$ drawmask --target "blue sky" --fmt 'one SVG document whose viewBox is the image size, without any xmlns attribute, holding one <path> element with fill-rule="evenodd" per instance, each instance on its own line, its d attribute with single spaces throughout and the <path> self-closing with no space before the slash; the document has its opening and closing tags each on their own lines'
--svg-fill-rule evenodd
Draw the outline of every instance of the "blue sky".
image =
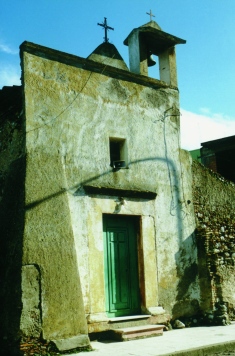
<svg viewBox="0 0 235 356">
<path fill-rule="evenodd" d="M 177 58 L 178 80 L 180 93 L 181 113 L 181 139 L 183 148 L 190 149 L 200 147 L 200 142 L 227 136 L 235 135 L 235 102 L 234 98 L 235 86 L 235 0 L 65 0 L 0 0 L 0 88 L 5 85 L 20 84 L 20 74 L 19 45 L 26 40 L 45 46 L 83 57 L 87 57 L 103 40 L 103 29 L 96 23 L 101 22 L 107 17 L 109 25 L 116 30 L 108 32 L 110 42 L 115 45 L 128 65 L 128 49 L 122 42 L 133 29 L 149 22 L 149 17 L 146 13 L 151 9 L 155 16 L 154 20 L 159 24 L 162 30 L 184 39 L 188 43 L 176 46 Z M 151 72 L 151 76 L 158 76 L 156 67 Z"/>
</svg>

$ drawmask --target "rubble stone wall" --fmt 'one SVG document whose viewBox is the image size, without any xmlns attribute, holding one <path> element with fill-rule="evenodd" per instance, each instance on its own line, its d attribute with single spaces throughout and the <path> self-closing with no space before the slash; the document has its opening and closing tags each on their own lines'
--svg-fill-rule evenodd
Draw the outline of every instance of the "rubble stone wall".
<svg viewBox="0 0 235 356">
<path fill-rule="evenodd" d="M 213 309 L 217 302 L 222 302 L 227 304 L 229 310 L 232 311 L 235 304 L 235 207 L 235 184 L 226 180 L 219 175 L 206 168 L 194 160 L 192 167 L 193 175 L 193 190 L 194 204 L 197 228 L 196 232 L 198 248 L 199 270 L 199 278 L 201 286 L 201 306 L 203 310 L 208 309 Z"/>
</svg>

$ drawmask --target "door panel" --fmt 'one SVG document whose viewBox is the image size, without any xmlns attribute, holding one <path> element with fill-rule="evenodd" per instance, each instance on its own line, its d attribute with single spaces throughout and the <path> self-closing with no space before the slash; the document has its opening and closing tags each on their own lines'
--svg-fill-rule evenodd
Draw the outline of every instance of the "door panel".
<svg viewBox="0 0 235 356">
<path fill-rule="evenodd" d="M 137 247 L 137 219 L 132 217 L 108 215 L 104 215 L 103 224 L 104 228 L 105 274 L 106 304 L 107 308 L 107 312 L 109 316 L 131 315 L 139 312 L 139 285 L 138 270 Z"/>
<path fill-rule="evenodd" d="M 108 230 L 107 234 L 108 250 L 108 268 L 110 276 L 109 283 L 110 292 L 110 297 L 111 309 L 123 309 L 128 308 L 129 304 L 128 295 L 128 283 L 129 279 L 127 266 L 128 256 L 128 236 L 125 231 L 115 231 L 109 232 Z"/>
</svg>

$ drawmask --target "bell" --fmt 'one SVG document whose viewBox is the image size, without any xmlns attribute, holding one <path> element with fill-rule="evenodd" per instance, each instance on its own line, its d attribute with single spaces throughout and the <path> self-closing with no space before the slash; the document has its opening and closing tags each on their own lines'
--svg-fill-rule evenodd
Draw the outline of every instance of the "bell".
<svg viewBox="0 0 235 356">
<path fill-rule="evenodd" d="M 148 67 L 154 66 L 156 63 L 156 61 L 154 60 L 152 55 L 150 53 L 149 56 L 147 60 Z"/>
</svg>

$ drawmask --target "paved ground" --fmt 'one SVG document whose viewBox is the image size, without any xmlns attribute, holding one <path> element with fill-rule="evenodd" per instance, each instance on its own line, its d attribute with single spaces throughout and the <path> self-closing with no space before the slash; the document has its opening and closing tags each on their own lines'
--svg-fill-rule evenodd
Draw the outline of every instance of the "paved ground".
<svg viewBox="0 0 235 356">
<path fill-rule="evenodd" d="M 216 355 L 235 355 L 235 321 L 231 325 L 227 326 L 203 327 L 188 328 L 163 332 L 163 336 L 154 337 L 132 341 L 122 342 L 110 342 L 112 341 L 103 342 L 93 341 L 91 344 L 94 351 L 89 353 L 84 352 L 73 354 L 79 356 L 86 356 L 90 355 L 97 356 L 154 356 L 178 355 L 191 356 Z"/>
</svg>

